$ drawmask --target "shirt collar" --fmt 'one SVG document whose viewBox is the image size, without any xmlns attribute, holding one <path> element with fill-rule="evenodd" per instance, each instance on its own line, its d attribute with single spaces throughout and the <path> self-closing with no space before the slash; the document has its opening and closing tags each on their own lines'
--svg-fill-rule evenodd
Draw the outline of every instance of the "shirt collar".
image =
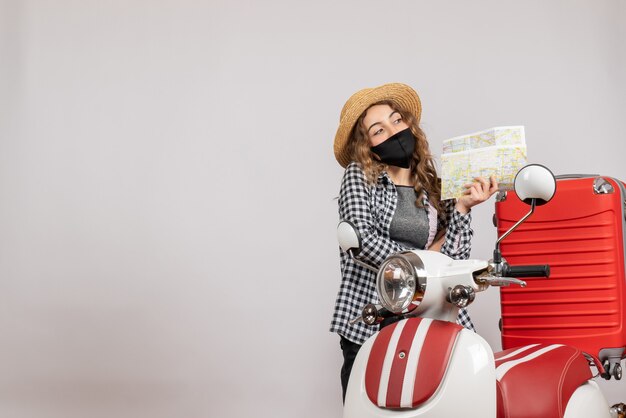
<svg viewBox="0 0 626 418">
<path fill-rule="evenodd" d="M 386 171 L 382 171 L 379 175 L 378 179 L 382 184 L 387 185 L 393 184 L 387 172 Z"/>
</svg>

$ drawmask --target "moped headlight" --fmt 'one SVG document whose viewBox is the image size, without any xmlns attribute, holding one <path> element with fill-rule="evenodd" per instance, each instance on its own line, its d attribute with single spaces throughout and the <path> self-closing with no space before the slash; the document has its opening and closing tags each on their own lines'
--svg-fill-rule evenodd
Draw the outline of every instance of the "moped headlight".
<svg viewBox="0 0 626 418">
<path fill-rule="evenodd" d="M 421 302 L 426 289 L 426 276 L 422 260 L 413 252 L 407 251 L 401 253 L 395 254 L 389 257 L 384 261 L 379 270 L 377 276 L 377 291 L 380 299 L 381 305 L 390 311 L 397 314 L 401 313 L 410 306 L 412 302 Z"/>
</svg>

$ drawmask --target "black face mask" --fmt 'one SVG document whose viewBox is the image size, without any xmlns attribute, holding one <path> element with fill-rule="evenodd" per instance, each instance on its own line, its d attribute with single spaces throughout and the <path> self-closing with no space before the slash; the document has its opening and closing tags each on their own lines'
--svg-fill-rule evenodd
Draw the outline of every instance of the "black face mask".
<svg viewBox="0 0 626 418">
<path fill-rule="evenodd" d="M 371 147 L 371 151 L 380 157 L 381 162 L 385 163 L 385 164 L 409 169 L 415 147 L 416 139 L 409 128 L 406 129 L 398 132 L 377 146 Z"/>
</svg>

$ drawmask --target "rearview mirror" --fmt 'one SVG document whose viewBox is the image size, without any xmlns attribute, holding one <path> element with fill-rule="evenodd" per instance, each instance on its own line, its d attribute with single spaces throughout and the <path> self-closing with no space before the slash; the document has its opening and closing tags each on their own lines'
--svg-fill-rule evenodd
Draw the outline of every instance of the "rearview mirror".
<svg viewBox="0 0 626 418">
<path fill-rule="evenodd" d="M 529 164 L 518 171 L 514 181 L 514 186 L 515 192 L 519 199 L 531 206 L 530 211 L 522 218 L 502 235 L 496 242 L 493 260 L 498 266 L 501 262 L 501 258 L 500 243 L 524 222 L 534 213 L 536 206 L 545 204 L 553 198 L 556 190 L 556 180 L 552 172 L 547 168 L 538 164 Z"/>
<path fill-rule="evenodd" d="M 521 201 L 530 205 L 534 199 L 537 206 L 542 205 L 551 200 L 555 193 L 556 189 L 556 180 L 552 172 L 547 168 L 538 164 L 531 164 L 520 169 L 515 178 L 514 183 L 515 192 Z"/>
<path fill-rule="evenodd" d="M 339 244 L 342 250 L 347 253 L 351 260 L 357 264 L 374 272 L 378 272 L 376 268 L 364 262 L 357 259 L 356 258 L 361 249 L 361 237 L 355 225 L 348 221 L 341 221 L 337 228 L 337 233 Z"/>
<path fill-rule="evenodd" d="M 361 239 L 357 229 L 351 222 L 347 221 L 341 221 L 337 228 L 337 236 L 339 244 L 341 248 L 344 252 L 351 252 L 355 255 L 359 253 L 361 246 Z"/>
</svg>

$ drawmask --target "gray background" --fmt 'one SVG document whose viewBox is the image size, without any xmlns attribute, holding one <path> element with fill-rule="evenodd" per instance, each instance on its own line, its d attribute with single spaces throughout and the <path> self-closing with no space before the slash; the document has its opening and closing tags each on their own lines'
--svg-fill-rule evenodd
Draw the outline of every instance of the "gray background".
<svg viewBox="0 0 626 418">
<path fill-rule="evenodd" d="M 341 359 L 337 336 L 327 332 L 339 280 L 336 201 L 342 170 L 333 158 L 332 143 L 341 107 L 350 94 L 363 87 L 399 80 L 414 86 L 424 104 L 423 125 L 437 156 L 444 139 L 498 125 L 525 124 L 529 161 L 547 164 L 555 173 L 592 172 L 626 179 L 623 119 L 626 111 L 626 2 L 622 0 L 552 1 L 286 1 L 158 1 L 0 0 L 0 417 L 262 417 L 275 418 L 340 417 L 341 409 L 338 373 Z M 498 292 L 491 289 L 470 309 L 480 332 L 498 350 Z M 495 236 L 492 201 L 474 210 L 474 258 L 488 258 Z M 626 382 L 604 384 L 610 402 L 622 401 Z"/>
</svg>

